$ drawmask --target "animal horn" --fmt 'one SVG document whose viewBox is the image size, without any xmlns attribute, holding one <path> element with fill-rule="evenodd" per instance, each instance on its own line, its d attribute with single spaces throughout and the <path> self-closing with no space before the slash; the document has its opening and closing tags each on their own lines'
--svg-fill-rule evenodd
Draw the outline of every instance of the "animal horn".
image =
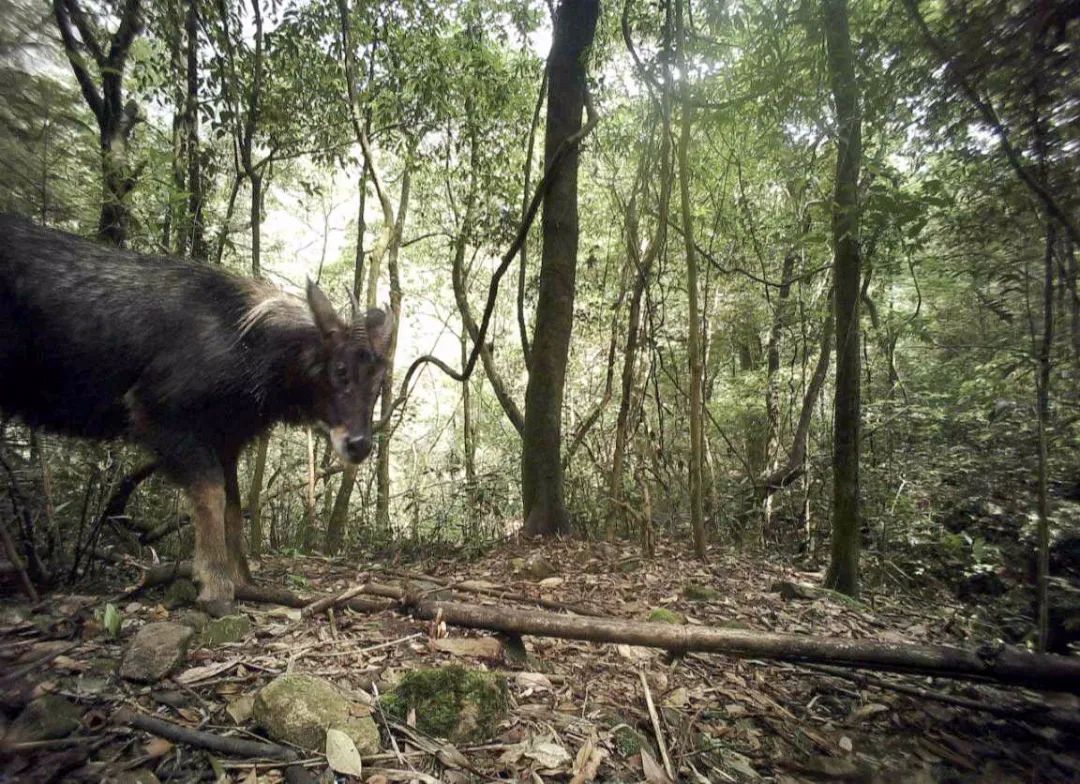
<svg viewBox="0 0 1080 784">
<path fill-rule="evenodd" d="M 345 286 L 351 307 L 351 316 L 355 321 L 359 309 L 359 305 L 357 297 L 352 288 L 348 286 Z"/>
</svg>

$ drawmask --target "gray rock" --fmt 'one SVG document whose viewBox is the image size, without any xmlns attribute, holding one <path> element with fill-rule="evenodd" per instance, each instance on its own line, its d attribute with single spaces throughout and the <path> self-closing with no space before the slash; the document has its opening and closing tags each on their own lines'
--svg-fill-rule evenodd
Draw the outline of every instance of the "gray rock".
<svg viewBox="0 0 1080 784">
<path fill-rule="evenodd" d="M 326 730 L 333 727 L 344 732 L 354 741 L 361 755 L 375 754 L 381 750 L 378 728 L 370 714 L 370 709 L 345 697 L 337 688 L 327 681 L 313 676 L 300 674 L 287 674 L 277 678 L 259 691 L 255 699 L 253 713 L 255 721 L 272 739 L 311 749 L 324 750 Z"/>
<path fill-rule="evenodd" d="M 183 661 L 194 633 L 192 629 L 177 623 L 162 622 L 149 624 L 141 628 L 129 645 L 122 661 L 119 673 L 122 678 L 139 682 L 155 682 L 165 677 Z"/>
<path fill-rule="evenodd" d="M 526 558 L 522 568 L 522 573 L 528 578 L 535 581 L 542 580 L 555 575 L 558 573 L 556 566 L 549 561 L 545 556 L 539 553 L 533 553 Z"/>
<path fill-rule="evenodd" d="M 210 621 L 210 616 L 206 613 L 196 609 L 189 608 L 180 611 L 176 617 L 177 622 L 185 626 L 192 628 L 196 633 L 202 633 Z"/>
<path fill-rule="evenodd" d="M 29 703 L 11 725 L 5 739 L 9 742 L 29 742 L 63 738 L 71 734 L 80 728 L 81 724 L 82 709 L 63 697 L 56 695 L 45 695 Z"/>
<path fill-rule="evenodd" d="M 200 635 L 199 644 L 203 647 L 214 648 L 229 643 L 240 641 L 251 632 L 252 626 L 250 619 L 245 615 L 228 615 L 223 617 L 210 620 L 205 626 Z"/>
</svg>

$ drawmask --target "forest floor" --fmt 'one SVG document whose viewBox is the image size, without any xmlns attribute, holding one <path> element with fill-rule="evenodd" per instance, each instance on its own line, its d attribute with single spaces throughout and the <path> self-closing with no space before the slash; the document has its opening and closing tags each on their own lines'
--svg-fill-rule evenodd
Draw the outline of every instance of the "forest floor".
<svg viewBox="0 0 1080 784">
<path fill-rule="evenodd" d="M 1033 704 L 1070 712 L 1078 708 L 1075 697 L 945 679 L 833 670 L 701 654 L 673 656 L 662 650 L 526 636 L 524 658 L 503 638 L 414 619 L 391 609 L 370 613 L 340 609 L 301 620 L 298 610 L 248 602 L 240 607 L 252 624 L 239 641 L 193 647 L 168 678 L 142 686 L 119 677 L 116 668 L 139 627 L 192 612 L 166 609 L 157 589 L 120 599 L 114 594 L 49 595 L 36 609 L 0 604 L 0 683 L 9 731 L 21 706 L 44 695 L 60 696 L 78 709 L 70 727 L 36 736 L 9 732 L 0 753 L 0 780 L 276 782 L 286 777 L 281 763 L 228 755 L 157 737 L 117 719 L 120 707 L 211 736 L 265 739 L 251 716 L 252 696 L 284 672 L 317 675 L 356 699 L 379 725 L 381 751 L 365 754 L 360 778 L 338 775 L 337 781 L 668 781 L 711 782 L 1042 782 L 1080 780 L 1078 729 L 1004 717 L 987 709 Z M 867 585 L 868 605 L 791 587 L 820 584 L 821 574 L 801 572 L 768 560 L 714 549 L 706 565 L 663 545 L 651 560 L 634 547 L 569 540 L 528 546 L 506 544 L 478 558 L 352 564 L 315 557 L 268 557 L 259 565 L 257 582 L 328 595 L 370 579 L 394 583 L 405 570 L 454 586 L 453 598 L 474 603 L 528 606 L 489 594 L 494 590 L 588 606 L 610 617 L 645 621 L 668 609 L 667 620 L 699 625 L 970 647 L 996 635 L 944 589 L 916 597 L 886 586 Z M 451 665 L 500 673 L 506 680 L 508 701 L 485 737 L 447 741 L 419 733 L 425 717 L 412 710 L 398 723 L 374 699 L 420 668 Z M 325 755 L 298 752 L 314 781 L 334 781 Z M 104 607 L 111 600 L 119 612 L 120 632 L 112 638 Z"/>
</svg>

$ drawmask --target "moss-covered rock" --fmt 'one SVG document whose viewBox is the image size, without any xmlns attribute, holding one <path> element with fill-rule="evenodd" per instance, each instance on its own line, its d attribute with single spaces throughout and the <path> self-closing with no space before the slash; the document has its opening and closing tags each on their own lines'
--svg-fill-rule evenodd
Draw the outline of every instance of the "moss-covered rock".
<svg viewBox="0 0 1080 784">
<path fill-rule="evenodd" d="M 381 749 L 378 729 L 367 707 L 351 701 L 329 682 L 313 676 L 300 674 L 287 674 L 279 677 L 260 690 L 256 696 L 253 708 L 254 719 L 273 739 L 311 749 L 324 750 L 326 730 L 330 728 L 339 729 L 351 738 L 362 755 L 372 755 Z"/>
<path fill-rule="evenodd" d="M 709 586 L 697 583 L 689 583 L 684 586 L 682 593 L 683 597 L 689 601 L 714 601 L 719 600 L 722 596 L 721 592 Z"/>
<path fill-rule="evenodd" d="M 641 752 L 643 748 L 649 751 L 650 755 L 656 758 L 658 753 L 649 738 L 632 727 L 626 724 L 621 724 L 616 726 L 612 734 L 615 750 L 623 758 L 630 757 Z"/>
<path fill-rule="evenodd" d="M 505 678 L 487 672 L 471 670 L 456 665 L 439 668 L 414 670 L 404 674 L 394 692 L 383 698 L 384 709 L 402 719 L 411 710 L 415 711 L 418 728 L 428 734 L 449 739 L 454 743 L 484 741 L 491 738 L 507 712 L 508 696 Z"/>
<path fill-rule="evenodd" d="M 252 626 L 250 619 L 245 615 L 227 615 L 207 622 L 199 637 L 199 647 L 215 648 L 225 644 L 240 641 L 251 632 Z"/>
<path fill-rule="evenodd" d="M 653 608 L 646 619 L 650 622 L 654 622 L 681 625 L 686 623 L 686 619 L 682 614 L 663 608 Z"/>
<path fill-rule="evenodd" d="M 9 742 L 30 742 L 64 738 L 78 730 L 81 725 L 82 710 L 72 702 L 58 695 L 45 695 L 29 703 L 10 726 L 5 740 Z"/>
</svg>

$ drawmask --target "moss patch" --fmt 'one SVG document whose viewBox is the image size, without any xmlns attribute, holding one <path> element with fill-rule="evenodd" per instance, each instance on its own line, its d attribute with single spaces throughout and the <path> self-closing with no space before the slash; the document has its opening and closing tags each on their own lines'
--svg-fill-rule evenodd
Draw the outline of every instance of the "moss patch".
<svg viewBox="0 0 1080 784">
<path fill-rule="evenodd" d="M 414 710 L 418 728 L 428 734 L 449 739 L 453 742 L 476 742 L 491 739 L 508 708 L 508 696 L 505 678 L 485 672 L 471 670 L 455 665 L 440 668 L 416 670 L 405 673 L 394 692 L 384 697 L 382 702 L 384 710 L 402 720 L 410 710 Z"/>
<path fill-rule="evenodd" d="M 689 601 L 714 601 L 722 598 L 722 594 L 717 590 L 709 586 L 697 583 L 689 583 L 683 587 L 682 596 Z"/>
<path fill-rule="evenodd" d="M 678 613 L 664 608 L 653 608 L 646 619 L 650 622 L 654 622 L 681 625 L 686 623 L 685 617 Z"/>
</svg>

